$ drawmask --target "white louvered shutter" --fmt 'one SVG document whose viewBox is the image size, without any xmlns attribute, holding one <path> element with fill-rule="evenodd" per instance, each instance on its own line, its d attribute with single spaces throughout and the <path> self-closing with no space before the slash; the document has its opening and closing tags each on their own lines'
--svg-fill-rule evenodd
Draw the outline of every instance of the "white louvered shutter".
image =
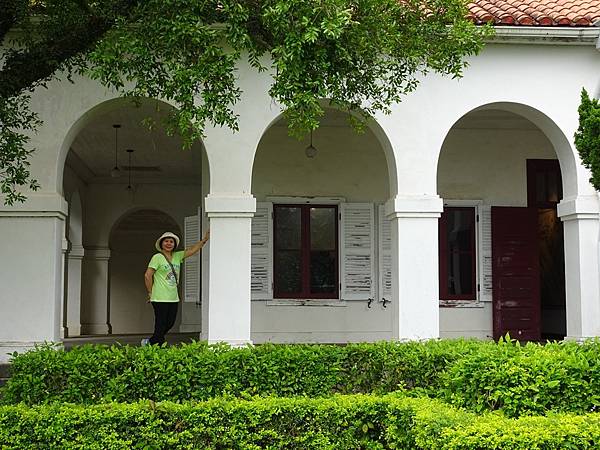
<svg viewBox="0 0 600 450">
<path fill-rule="evenodd" d="M 374 276 L 374 205 L 370 203 L 342 203 L 341 208 L 341 243 L 341 298 L 345 300 L 362 300 L 373 299 L 375 295 Z"/>
<path fill-rule="evenodd" d="M 480 290 L 480 301 L 492 302 L 492 251 L 491 206 L 487 205 L 483 205 L 479 207 L 480 237 L 479 250 Z"/>
<path fill-rule="evenodd" d="M 191 302 L 196 303 L 200 302 L 200 252 L 184 260 L 184 302 Z M 200 221 L 198 215 L 194 216 L 185 217 L 184 222 L 184 247 L 187 248 L 199 241 L 201 238 Z"/>
<path fill-rule="evenodd" d="M 272 215 L 273 207 L 271 202 L 258 202 L 254 216 L 252 219 L 251 234 L 251 299 L 273 299 L 272 278 L 273 271 L 272 250 L 272 230 L 273 226 Z"/>
<path fill-rule="evenodd" d="M 391 301 L 392 293 L 392 253 L 391 230 L 390 220 L 385 217 L 385 205 L 378 205 L 378 233 L 379 285 L 379 301 Z"/>
</svg>

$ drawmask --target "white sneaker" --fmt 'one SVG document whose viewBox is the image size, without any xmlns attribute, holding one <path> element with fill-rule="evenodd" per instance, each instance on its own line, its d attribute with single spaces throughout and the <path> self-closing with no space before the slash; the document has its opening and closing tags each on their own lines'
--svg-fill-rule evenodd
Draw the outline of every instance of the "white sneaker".
<svg viewBox="0 0 600 450">
<path fill-rule="evenodd" d="M 141 341 L 141 346 L 146 346 L 150 344 L 149 339 L 147 338 L 143 338 Z"/>
</svg>

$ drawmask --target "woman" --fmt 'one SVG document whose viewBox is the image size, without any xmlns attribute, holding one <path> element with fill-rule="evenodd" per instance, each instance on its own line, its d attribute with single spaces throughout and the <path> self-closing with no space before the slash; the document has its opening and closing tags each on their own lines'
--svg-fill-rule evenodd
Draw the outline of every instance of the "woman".
<svg viewBox="0 0 600 450">
<path fill-rule="evenodd" d="M 157 239 L 155 246 L 159 252 L 154 255 L 150 261 L 144 277 L 146 287 L 148 295 L 148 301 L 152 303 L 155 317 L 154 334 L 148 339 L 142 339 L 141 345 L 154 344 L 161 344 L 165 342 L 165 335 L 172 327 L 176 319 L 179 297 L 177 288 L 180 277 L 180 269 L 182 261 L 200 251 L 209 239 L 209 229 L 202 239 L 184 251 L 175 251 L 180 241 L 179 237 L 171 232 L 166 232 Z"/>
</svg>

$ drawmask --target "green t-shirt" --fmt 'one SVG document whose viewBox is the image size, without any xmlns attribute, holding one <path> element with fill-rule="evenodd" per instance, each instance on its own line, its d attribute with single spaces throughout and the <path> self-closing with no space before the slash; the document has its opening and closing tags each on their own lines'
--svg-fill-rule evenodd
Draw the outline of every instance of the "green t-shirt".
<svg viewBox="0 0 600 450">
<path fill-rule="evenodd" d="M 176 278 L 171 267 L 165 256 L 161 253 L 156 253 L 149 262 L 148 267 L 154 269 L 153 282 L 151 301 L 156 302 L 178 302 L 179 300 L 177 285 L 177 280 L 180 280 L 180 270 L 181 264 L 184 258 L 184 251 L 172 252 L 172 259 L 171 263 L 176 273 Z"/>
</svg>

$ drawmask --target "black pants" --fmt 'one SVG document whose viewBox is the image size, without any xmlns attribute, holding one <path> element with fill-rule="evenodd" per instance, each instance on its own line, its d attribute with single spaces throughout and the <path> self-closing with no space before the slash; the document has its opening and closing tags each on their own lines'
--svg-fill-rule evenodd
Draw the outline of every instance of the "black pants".
<svg viewBox="0 0 600 450">
<path fill-rule="evenodd" d="M 149 340 L 149 344 L 161 344 L 165 342 L 165 335 L 171 328 L 174 324 L 176 319 L 178 306 L 178 302 L 152 302 L 155 317 L 154 328 L 154 333 Z"/>
</svg>

